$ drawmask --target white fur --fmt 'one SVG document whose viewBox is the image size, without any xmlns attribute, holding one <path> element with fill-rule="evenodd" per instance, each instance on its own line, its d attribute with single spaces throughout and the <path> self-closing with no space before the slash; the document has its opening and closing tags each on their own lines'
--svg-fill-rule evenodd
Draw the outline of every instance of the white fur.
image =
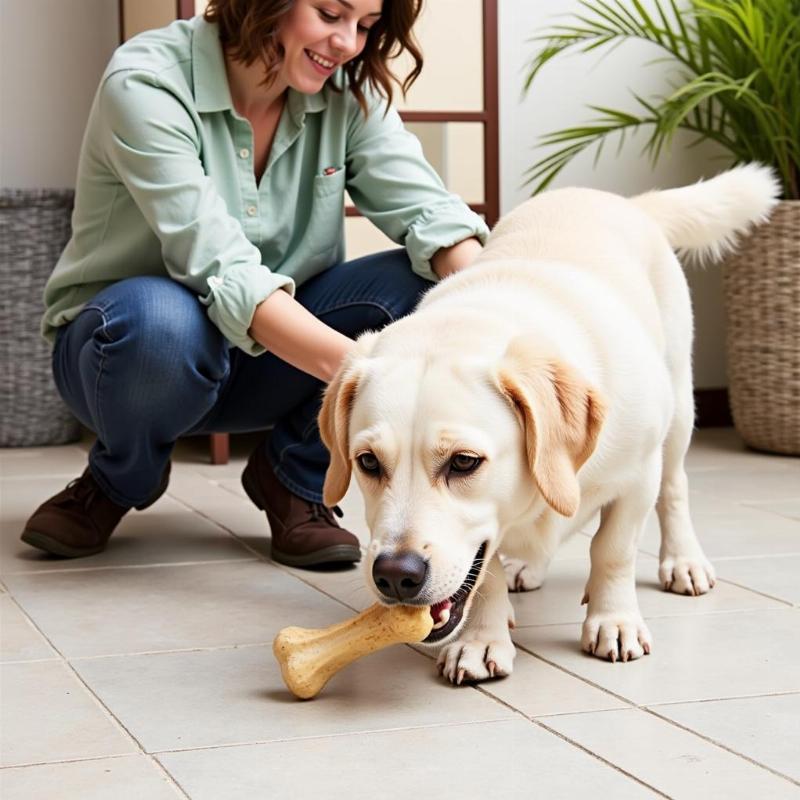
<svg viewBox="0 0 800 800">
<path fill-rule="evenodd" d="M 650 651 L 651 637 L 637 605 L 634 576 L 636 543 L 649 511 L 657 507 L 662 537 L 659 575 L 666 590 L 701 595 L 714 585 L 714 573 L 695 536 L 688 510 L 688 484 L 683 464 L 693 425 L 691 366 L 692 321 L 688 287 L 672 248 L 715 255 L 731 247 L 737 234 L 765 218 L 774 202 L 777 184 L 766 169 L 747 165 L 695 186 L 626 198 L 587 189 L 563 189 L 541 195 L 521 205 L 498 223 L 478 263 L 432 288 L 415 314 L 366 339 L 342 372 L 357 389 L 345 406 L 349 415 L 341 451 L 352 466 L 360 452 L 373 452 L 385 471 L 380 481 L 355 469 L 364 495 L 372 542 L 366 562 L 368 578 L 376 555 L 414 549 L 428 560 L 429 574 L 417 601 L 431 604 L 448 597 L 459 588 L 482 541 L 488 543 L 486 567 L 467 607 L 466 621 L 439 652 L 439 668 L 451 682 L 509 674 L 514 653 L 508 629 L 512 614 L 506 591 L 538 589 L 558 544 L 601 512 L 601 521 L 591 546 L 591 567 L 586 586 L 587 615 L 580 641 L 584 650 L 612 660 L 634 659 Z M 447 461 L 456 453 L 480 454 L 484 461 L 470 478 L 452 477 Z M 530 419 L 514 393 L 517 379 L 532 399 Z M 347 469 L 334 458 L 331 471 Z M 329 472 L 331 486 L 345 483 Z M 325 402 L 333 405 L 337 388 Z"/>
</svg>

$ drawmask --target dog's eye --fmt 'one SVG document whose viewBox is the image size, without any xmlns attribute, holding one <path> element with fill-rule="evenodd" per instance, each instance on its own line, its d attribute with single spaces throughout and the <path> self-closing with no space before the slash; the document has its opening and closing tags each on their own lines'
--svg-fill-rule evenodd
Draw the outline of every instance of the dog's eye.
<svg viewBox="0 0 800 800">
<path fill-rule="evenodd" d="M 482 463 L 483 459 L 480 457 L 464 453 L 457 453 L 450 460 L 450 473 L 468 474 L 476 470 L 478 466 Z"/>
<path fill-rule="evenodd" d="M 378 475 L 380 472 L 380 463 L 375 455 L 369 451 L 356 456 L 356 461 L 363 472 L 370 475 Z"/>
</svg>

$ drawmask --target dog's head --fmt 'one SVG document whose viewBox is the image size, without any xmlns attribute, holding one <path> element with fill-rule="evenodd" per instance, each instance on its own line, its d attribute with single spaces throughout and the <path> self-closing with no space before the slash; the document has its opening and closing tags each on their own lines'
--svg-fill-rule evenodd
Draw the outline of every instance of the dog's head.
<svg viewBox="0 0 800 800">
<path fill-rule="evenodd" d="M 384 346 L 383 333 L 363 337 L 326 391 L 320 417 L 320 432 L 332 456 L 324 487 L 325 504 L 334 505 L 345 495 L 353 470 L 363 493 L 371 539 L 366 564 L 368 580 L 382 601 L 429 605 L 436 624 L 426 643 L 440 643 L 454 636 L 466 619 L 475 593 L 506 530 L 522 517 L 550 507 L 567 517 L 575 514 L 581 497 L 576 473 L 594 450 L 603 418 L 603 406 L 596 393 L 569 367 L 544 355 L 523 338 L 513 341 L 499 361 L 456 355 L 451 351 L 433 356 L 399 346 L 396 336 Z"/>
</svg>

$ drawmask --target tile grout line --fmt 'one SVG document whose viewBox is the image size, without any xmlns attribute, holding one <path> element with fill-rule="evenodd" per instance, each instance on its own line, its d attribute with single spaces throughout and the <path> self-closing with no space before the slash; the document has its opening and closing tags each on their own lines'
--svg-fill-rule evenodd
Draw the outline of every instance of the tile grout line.
<svg viewBox="0 0 800 800">
<path fill-rule="evenodd" d="M 196 566 L 243 563 L 251 563 L 257 559 L 241 557 L 243 558 L 217 559 L 201 561 L 161 562 L 138 564 L 105 565 L 89 567 L 76 567 L 18 571 L 2 573 L 6 576 L 42 576 L 101 571 L 105 572 L 116 569 L 123 570 Z"/>
<path fill-rule="evenodd" d="M 37 762 L 28 762 L 0 767 L 0 775 L 3 771 L 17 769 L 27 769 L 39 767 L 49 767 L 73 764 L 80 764 L 110 760 L 119 760 L 127 758 L 137 759 L 144 756 L 145 760 L 152 763 L 158 772 L 166 777 L 167 783 L 177 790 L 181 797 L 191 800 L 189 796 L 176 780 L 155 757 L 147 753 L 127 753 L 103 756 L 92 756 L 83 758 L 65 759 Z"/>
<path fill-rule="evenodd" d="M 10 594 L 11 599 L 24 617 L 58 655 L 57 663 L 61 663 L 86 691 L 93 702 L 106 714 L 112 725 L 117 727 L 121 731 L 128 736 L 130 740 L 143 756 L 150 762 L 156 765 L 160 772 L 164 770 L 144 748 L 141 743 L 90 687 L 60 650 L 36 623 L 19 603 L 14 596 Z M 170 782 L 189 800 L 188 796 L 167 772 Z"/>
<path fill-rule="evenodd" d="M 618 765 L 606 759 L 577 742 L 570 739 L 562 733 L 551 728 L 534 717 L 530 717 L 521 710 L 491 693 L 480 685 L 476 685 L 471 687 L 521 717 L 526 722 L 542 729 L 589 755 L 593 759 L 602 763 L 655 793 L 659 796 L 672 800 L 670 796 L 657 789 L 643 780 L 625 770 Z M 614 709 L 618 711 L 629 709 Z"/>
<path fill-rule="evenodd" d="M 796 785 L 800 784 L 791 778 L 767 766 L 716 741 L 678 723 L 652 710 L 653 707 L 675 704 L 679 704 L 679 702 L 645 705 L 636 703 L 570 671 L 515 643 L 522 651 L 556 668 L 604 693 L 623 701 L 629 707 L 621 709 L 611 709 L 603 711 L 571 712 L 580 714 L 589 713 L 606 713 L 618 711 L 637 710 L 643 711 L 656 717 L 667 723 L 692 734 L 728 752 L 770 772 Z M 786 694 L 798 694 L 798 692 L 783 692 L 778 694 L 754 695 L 750 697 L 768 696 L 782 696 Z M 729 698 L 717 698 L 718 700 L 737 699 L 733 697 Z M 704 702 L 702 701 L 687 701 L 691 702 Z M 565 716 L 563 715 L 548 715 L 552 716 Z"/>
<path fill-rule="evenodd" d="M 571 739 L 560 732 L 535 719 L 530 719 L 531 722 L 580 750 L 584 751 L 595 759 L 609 766 L 618 772 L 628 777 L 637 783 L 649 789 L 660 797 L 667 798 L 667 800 L 674 800 L 671 795 L 667 794 L 616 764 L 604 758 L 576 741 Z"/>
<path fill-rule="evenodd" d="M 732 562 L 746 560 L 754 560 L 772 558 L 797 557 L 800 556 L 800 551 L 791 551 L 789 552 L 743 555 L 731 556 L 719 556 L 709 559 L 715 562 Z M 800 525 L 798 527 L 800 530 Z"/>
<path fill-rule="evenodd" d="M 386 728 L 364 729 L 334 733 L 283 738 L 266 739 L 205 745 L 192 747 L 158 750 L 153 751 L 154 756 L 170 754 L 179 754 L 255 746 L 344 738 L 356 736 L 375 735 L 444 728 L 457 728 L 475 725 L 483 725 L 502 724 L 510 722 L 511 718 L 487 719 L 464 722 L 444 722 L 425 725 L 411 725 L 392 728 Z"/>
<path fill-rule="evenodd" d="M 767 765 L 757 761 L 753 758 L 735 750 L 731 747 L 693 729 L 670 718 L 658 713 L 648 706 L 643 706 L 639 709 L 658 719 L 668 723 L 705 741 L 774 775 L 785 780 L 794 785 L 800 786 L 800 782 L 790 777 Z"/>
<path fill-rule="evenodd" d="M 767 595 L 761 595 L 766 599 L 781 603 L 781 607 L 749 607 L 698 612 L 692 612 L 684 614 L 677 614 L 642 615 L 645 621 L 656 620 L 688 619 L 748 613 L 783 612 L 797 607 L 792 602 L 771 597 Z M 577 626 L 583 624 L 579 619 L 570 621 L 552 622 L 537 624 L 521 624 L 517 623 L 514 630 L 530 630 L 540 628 L 546 628 L 566 626 Z"/>
</svg>

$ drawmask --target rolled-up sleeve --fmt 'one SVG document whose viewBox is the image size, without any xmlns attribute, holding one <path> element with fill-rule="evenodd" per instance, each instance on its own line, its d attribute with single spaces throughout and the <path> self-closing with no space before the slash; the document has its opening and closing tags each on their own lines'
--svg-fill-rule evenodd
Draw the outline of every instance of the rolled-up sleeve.
<svg viewBox="0 0 800 800">
<path fill-rule="evenodd" d="M 397 112 L 390 108 L 386 115 L 384 101 L 371 97 L 369 113 L 365 116 L 354 102 L 348 124 L 347 159 L 347 189 L 359 211 L 395 242 L 406 246 L 414 272 L 427 279 L 437 280 L 429 261 L 438 249 L 449 247 L 474 236 L 484 243 L 488 235 L 487 224 L 456 195 L 448 192 L 437 173 L 425 159 L 418 139 L 406 130 Z"/>
<path fill-rule="evenodd" d="M 247 238 L 238 220 L 232 216 L 211 179 L 205 174 L 200 157 L 200 139 L 195 111 L 189 108 L 152 73 L 134 70 L 114 73 L 106 79 L 100 91 L 100 111 L 104 119 L 103 153 L 113 173 L 125 187 L 159 241 L 165 268 L 172 278 L 193 290 L 207 307 L 209 317 L 230 342 L 254 356 L 264 352 L 264 348 L 252 339 L 248 333 L 256 306 L 279 288 L 294 294 L 294 283 L 290 277 L 275 273 L 261 263 L 261 253 Z"/>
</svg>

